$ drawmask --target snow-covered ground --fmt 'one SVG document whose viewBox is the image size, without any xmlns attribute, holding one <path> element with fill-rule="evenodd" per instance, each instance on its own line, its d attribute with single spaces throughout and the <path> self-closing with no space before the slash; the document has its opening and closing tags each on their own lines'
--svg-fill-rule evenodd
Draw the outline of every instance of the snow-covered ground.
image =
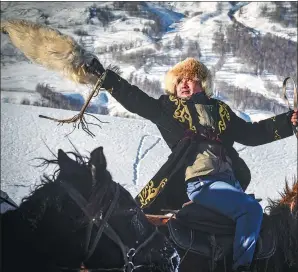
<svg viewBox="0 0 298 272">
<path fill-rule="evenodd" d="M 39 118 L 39 114 L 60 118 L 71 117 L 75 112 L 38 107 L 1 103 L 1 188 L 5 191 L 18 203 L 39 181 L 44 169 L 33 167 L 41 161 L 33 159 L 39 157 L 54 158 L 46 146 L 56 154 L 60 147 L 65 151 L 74 151 L 69 139 L 75 145 L 82 154 L 87 155 L 96 147 L 103 146 L 108 162 L 108 168 L 111 172 L 115 181 L 126 187 L 134 197 L 140 190 L 153 176 L 165 161 L 171 152 L 161 137 L 157 128 L 150 121 L 97 115 L 101 120 L 109 123 L 101 124 L 102 128 L 92 127 L 92 131 L 97 135 L 93 139 L 81 130 L 76 130 L 66 138 L 66 135 L 72 131 L 72 125 L 57 126 L 55 122 Z M 247 163 L 251 170 L 252 176 L 252 182 L 247 191 L 256 193 L 257 197 L 263 198 L 262 205 L 266 205 L 268 197 L 277 198 L 284 187 L 285 178 L 292 182 L 294 175 L 297 175 L 297 140 L 293 135 L 292 137 L 258 147 L 248 147 L 237 144 L 236 148 Z M 259 119 L 263 119 L 268 116 L 258 112 Z M 49 167 L 45 172 L 51 174 L 53 169 Z"/>
</svg>

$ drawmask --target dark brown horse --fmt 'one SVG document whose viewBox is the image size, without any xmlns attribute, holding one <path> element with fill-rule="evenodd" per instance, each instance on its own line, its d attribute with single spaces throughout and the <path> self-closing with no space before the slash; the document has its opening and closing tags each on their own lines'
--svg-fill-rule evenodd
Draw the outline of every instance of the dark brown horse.
<svg viewBox="0 0 298 272">
<path fill-rule="evenodd" d="M 80 271 L 81 267 L 92 271 L 121 271 L 130 272 L 134 271 L 153 272 L 176 272 L 179 264 L 179 257 L 172 243 L 149 222 L 130 194 L 121 186 L 113 181 L 110 174 L 106 168 L 106 161 L 101 147 L 93 151 L 89 159 L 73 153 L 75 161 L 60 149 L 56 160 L 44 160 L 43 164 L 55 164 L 59 168 L 52 177 L 45 177 L 39 187 L 34 190 L 30 196 L 26 197 L 16 210 L 8 211 L 1 216 L 1 249 L 2 272 L 28 271 L 33 272 Z"/>
</svg>

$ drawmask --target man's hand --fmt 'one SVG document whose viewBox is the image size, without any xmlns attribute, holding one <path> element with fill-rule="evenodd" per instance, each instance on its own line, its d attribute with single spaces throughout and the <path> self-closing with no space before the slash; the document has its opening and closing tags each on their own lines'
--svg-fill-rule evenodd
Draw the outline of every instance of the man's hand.
<svg viewBox="0 0 298 272">
<path fill-rule="evenodd" d="M 297 126 L 298 124 L 298 110 L 294 110 L 293 114 L 291 118 L 291 121 L 294 126 Z"/>
<path fill-rule="evenodd" d="M 93 58 L 91 62 L 90 63 L 85 65 L 85 69 L 86 69 L 88 73 L 94 74 L 100 76 L 105 72 L 105 69 L 104 68 L 97 58 Z"/>
</svg>

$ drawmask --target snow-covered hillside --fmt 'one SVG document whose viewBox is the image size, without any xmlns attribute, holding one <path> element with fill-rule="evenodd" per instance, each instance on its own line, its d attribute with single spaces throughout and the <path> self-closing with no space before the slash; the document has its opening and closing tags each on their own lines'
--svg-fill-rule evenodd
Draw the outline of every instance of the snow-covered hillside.
<svg viewBox="0 0 298 272">
<path fill-rule="evenodd" d="M 274 4 L 269 2 L 253 2 L 248 5 L 244 6 L 235 13 L 235 16 L 238 21 L 256 30 L 265 35 L 267 32 L 272 33 L 275 35 L 280 36 L 293 41 L 297 43 L 297 26 L 291 24 L 287 26 L 279 24 L 273 24 L 269 18 L 262 15 L 262 11 L 265 9 L 272 12 L 275 8 Z M 285 6 L 289 6 L 289 1 Z M 289 16 L 288 14 L 284 16 Z"/>
<path fill-rule="evenodd" d="M 214 34 L 218 32 L 223 33 L 234 24 L 229 15 L 232 12 L 237 20 L 246 28 L 252 28 L 262 35 L 269 33 L 279 36 L 287 37 L 291 40 L 297 42 L 297 28 L 291 25 L 287 27 L 264 16 L 264 5 L 268 14 L 278 8 L 273 2 L 260 3 L 256 2 L 241 2 L 236 5 L 226 2 L 142 2 L 142 6 L 132 2 L 125 5 L 121 2 L 1 2 L 1 19 L 24 19 L 45 24 L 73 37 L 89 50 L 94 52 L 104 64 L 116 64 L 121 68 L 123 77 L 132 79 L 133 83 L 142 81 L 146 78 L 152 81 L 158 81 L 163 88 L 164 74 L 172 65 L 190 55 L 201 60 L 214 71 L 216 87 L 215 94 L 222 93 L 222 82 L 243 89 L 247 89 L 254 93 L 260 94 L 263 100 L 270 99 L 270 104 L 286 105 L 281 97 L 281 82 L 288 74 L 277 75 L 267 71 L 257 74 L 252 73 L 246 59 L 235 56 L 230 53 L 220 54 L 214 51 Z M 24 98 L 28 98 L 32 103 L 41 99 L 39 94 L 33 94 L 37 83 L 44 83 L 54 87 L 56 91 L 70 94 L 76 92 L 81 94 L 85 97 L 91 91 L 87 87 L 76 84 L 58 74 L 30 62 L 17 50 L 13 46 L 6 35 L 1 34 L 1 101 L 20 104 Z M 110 115 L 131 115 L 112 98 L 107 93 L 109 100 L 107 106 L 110 110 Z M 286 3 L 282 14 L 286 19 L 288 14 L 293 17 L 291 5 Z M 253 105 L 246 110 L 253 109 L 262 110 L 258 105 Z M 92 103 L 100 105 L 100 99 L 94 98 Z M 240 102 L 230 101 L 232 106 L 237 107 Z M 245 110 L 242 103 L 238 109 Z M 266 106 L 267 110 L 272 110 L 272 106 Z M 232 100 L 229 95 L 228 100 Z"/>
</svg>

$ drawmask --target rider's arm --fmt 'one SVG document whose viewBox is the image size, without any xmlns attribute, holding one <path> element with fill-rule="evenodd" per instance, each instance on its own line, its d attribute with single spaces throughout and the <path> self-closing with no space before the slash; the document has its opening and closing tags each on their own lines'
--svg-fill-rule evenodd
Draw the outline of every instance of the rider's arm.
<svg viewBox="0 0 298 272">
<path fill-rule="evenodd" d="M 106 89 L 112 96 L 128 110 L 141 116 L 152 121 L 153 122 L 157 120 L 161 113 L 162 109 L 160 100 L 155 99 L 149 96 L 141 90 L 136 86 L 129 84 L 128 82 L 112 71 L 107 69 L 105 74 L 103 77 L 103 83 L 102 87 Z"/>
<path fill-rule="evenodd" d="M 231 123 L 234 139 L 235 141 L 244 145 L 253 146 L 261 145 L 268 143 L 291 136 L 293 132 L 290 120 L 290 118 L 292 111 L 287 112 L 258 122 L 247 122 L 239 117 L 232 111 L 230 111 L 231 117 Z"/>
</svg>

